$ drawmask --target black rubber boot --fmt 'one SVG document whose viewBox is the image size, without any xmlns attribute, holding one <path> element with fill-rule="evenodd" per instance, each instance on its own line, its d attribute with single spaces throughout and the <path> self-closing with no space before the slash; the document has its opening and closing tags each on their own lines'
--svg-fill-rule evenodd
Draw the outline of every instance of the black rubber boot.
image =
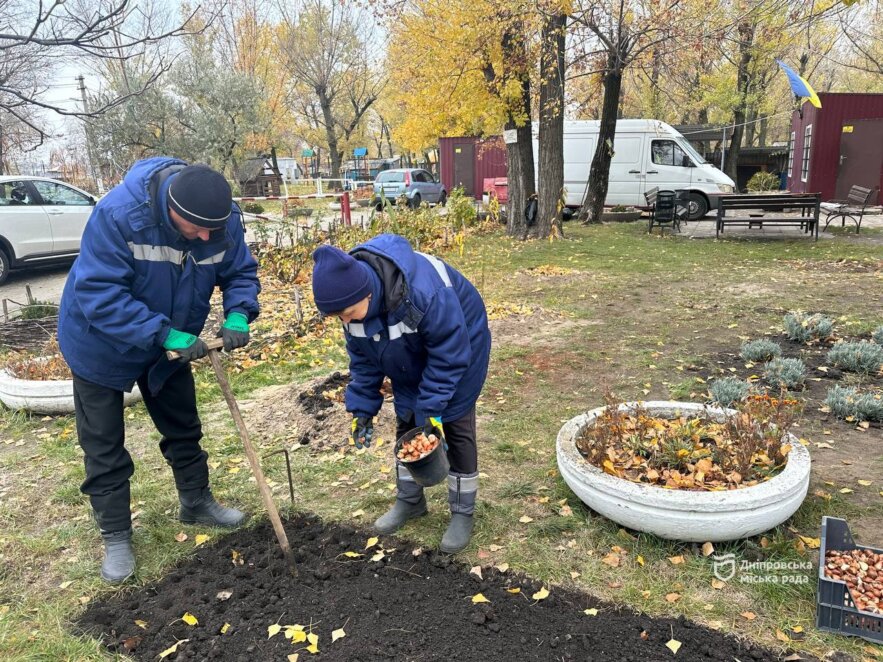
<svg viewBox="0 0 883 662">
<path fill-rule="evenodd" d="M 464 549 L 470 542 L 474 524 L 473 515 L 476 501 L 478 485 L 478 472 L 467 474 L 462 474 L 451 472 L 448 477 L 449 501 L 452 517 L 440 544 L 439 548 L 442 552 L 454 554 Z"/>
<path fill-rule="evenodd" d="M 247 514 L 236 509 L 222 506 L 214 498 L 209 487 L 190 490 L 179 490 L 180 507 L 179 516 L 180 521 L 187 524 L 201 524 L 229 528 L 235 528 L 242 524 L 247 518 Z"/>
<path fill-rule="evenodd" d="M 131 542 L 132 530 L 128 529 L 123 531 L 107 532 L 102 531 L 101 535 L 104 543 L 105 555 L 100 572 L 102 579 L 106 582 L 114 584 L 123 582 L 134 574 L 135 566 L 135 560 Z"/>
<path fill-rule="evenodd" d="M 374 522 L 374 529 L 380 534 L 390 534 L 398 530 L 409 520 L 426 515 L 428 511 L 426 502 L 423 492 L 423 488 L 415 483 L 406 469 L 399 464 L 397 468 L 397 495 L 396 500 L 392 508 Z"/>
</svg>

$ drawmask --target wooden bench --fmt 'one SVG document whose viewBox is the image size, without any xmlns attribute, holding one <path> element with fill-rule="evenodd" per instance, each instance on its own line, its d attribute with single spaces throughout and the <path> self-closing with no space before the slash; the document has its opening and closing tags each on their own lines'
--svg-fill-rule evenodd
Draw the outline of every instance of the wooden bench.
<svg viewBox="0 0 883 662">
<path fill-rule="evenodd" d="M 820 204 L 820 193 L 806 194 L 746 195 L 725 195 L 718 198 L 716 238 L 722 233 L 726 225 L 754 227 L 761 227 L 765 224 L 799 226 L 805 233 L 813 234 L 818 240 Z M 796 214 L 786 215 L 790 212 L 798 212 Z"/>
<path fill-rule="evenodd" d="M 660 190 L 657 186 L 646 191 L 644 195 L 650 213 L 648 233 L 652 233 L 654 225 L 660 227 L 660 233 L 664 232 L 664 226 L 669 225 L 673 228 L 671 229 L 680 231 L 680 218 L 677 207 L 677 196 L 675 191 L 667 190 Z"/>
<path fill-rule="evenodd" d="M 839 217 L 841 221 L 841 227 L 845 227 L 845 220 L 848 218 L 856 224 L 856 233 L 859 233 L 862 220 L 866 210 L 870 206 L 873 195 L 878 189 L 873 189 L 855 185 L 850 188 L 846 200 L 834 200 L 821 203 L 821 208 L 826 214 L 826 223 L 823 229 L 826 230 L 831 221 Z"/>
</svg>

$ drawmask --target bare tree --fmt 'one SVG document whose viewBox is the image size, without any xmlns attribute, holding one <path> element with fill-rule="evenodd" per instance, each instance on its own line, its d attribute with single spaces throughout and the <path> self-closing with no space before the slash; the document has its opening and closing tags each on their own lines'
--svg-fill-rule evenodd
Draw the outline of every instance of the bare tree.
<svg viewBox="0 0 883 662">
<path fill-rule="evenodd" d="M 339 178 L 344 152 L 344 144 L 357 132 L 367 112 L 377 100 L 386 80 L 372 69 L 375 39 L 371 19 L 354 5 L 326 0 L 301 0 L 295 8 L 282 7 L 286 31 L 286 68 L 292 75 L 291 102 L 303 115 L 312 127 L 322 131 L 330 155 L 332 178 Z"/>
<path fill-rule="evenodd" d="M 34 138 L 33 142 L 39 146 L 47 136 L 45 123 L 37 111 L 46 110 L 61 115 L 77 117 L 94 117 L 145 91 L 168 69 L 170 63 L 163 60 L 137 88 L 108 101 L 102 106 L 89 109 L 72 109 L 46 99 L 51 81 L 46 75 L 47 70 L 58 63 L 91 62 L 98 60 L 125 60 L 143 54 L 148 47 L 174 37 L 190 33 L 192 20 L 199 6 L 169 27 L 169 20 L 148 3 L 137 4 L 131 0 L 77 0 L 71 1 L 57 0 L 35 3 L 28 0 L 0 0 L 0 116 L 9 116 L 28 129 Z"/>
</svg>

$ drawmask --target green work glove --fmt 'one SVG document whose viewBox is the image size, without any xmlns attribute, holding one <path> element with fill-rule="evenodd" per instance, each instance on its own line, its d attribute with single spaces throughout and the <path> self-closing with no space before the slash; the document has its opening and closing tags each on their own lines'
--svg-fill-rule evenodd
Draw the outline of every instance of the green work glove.
<svg viewBox="0 0 883 662">
<path fill-rule="evenodd" d="M 208 347 L 204 341 L 194 335 L 171 328 L 168 335 L 162 347 L 167 350 L 176 352 L 180 355 L 178 360 L 186 362 L 205 357 L 208 352 Z"/>
<path fill-rule="evenodd" d="M 223 338 L 224 346 L 224 350 L 228 352 L 234 349 L 245 346 L 250 340 L 248 320 L 246 316 L 239 312 L 231 312 L 227 317 L 225 322 L 219 331 L 217 337 Z"/>
<path fill-rule="evenodd" d="M 373 421 L 373 417 L 367 417 L 361 416 L 359 417 L 354 417 L 352 423 L 352 438 L 357 449 L 366 448 L 370 447 L 374 432 Z"/>
</svg>

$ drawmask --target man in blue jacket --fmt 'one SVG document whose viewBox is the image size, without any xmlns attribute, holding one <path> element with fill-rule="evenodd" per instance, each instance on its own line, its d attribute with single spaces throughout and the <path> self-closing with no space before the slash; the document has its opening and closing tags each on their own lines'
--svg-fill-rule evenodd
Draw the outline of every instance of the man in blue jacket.
<svg viewBox="0 0 883 662">
<path fill-rule="evenodd" d="M 414 251 L 403 236 L 381 235 L 347 253 L 326 244 L 314 251 L 313 291 L 317 307 L 322 313 L 339 317 L 344 325 L 351 375 L 345 398 L 347 410 L 353 414 L 353 439 L 357 447 L 369 446 L 373 435 L 373 419 L 384 401 L 380 391 L 385 376 L 391 378 L 399 437 L 416 426 L 447 441 L 451 471 L 448 478 L 448 495 L 452 517 L 439 549 L 454 554 L 467 546 L 471 537 L 478 482 L 475 405 L 487 375 L 491 338 L 484 304 L 478 291 L 464 276 L 440 259 Z M 397 497 L 394 506 L 374 523 L 380 533 L 392 533 L 409 520 L 428 512 L 423 490 L 397 461 Z"/>
<path fill-rule="evenodd" d="M 77 431 L 85 457 L 86 478 L 80 489 L 88 495 L 104 541 L 105 555 L 101 570 L 103 580 L 120 583 L 134 573 L 129 480 L 135 468 L 124 443 L 123 394 L 138 384 L 147 409 L 161 436 L 160 450 L 171 467 L 180 499 L 179 517 L 183 522 L 235 527 L 245 519 L 245 513 L 217 504 L 208 486 L 207 453 L 200 448 L 202 433 L 189 361 L 207 355 L 207 346 L 199 337 L 210 309 L 210 299 L 216 286 L 222 290 L 225 321 L 219 333 L 227 352 L 249 341 L 249 324 L 258 314 L 257 266 L 244 241 L 244 228 L 238 208 L 232 202 L 230 187 L 223 176 L 204 165 L 189 165 L 177 159 L 158 157 L 136 162 L 123 181 L 98 202 L 85 228 L 79 255 L 70 272 L 62 295 L 58 331 L 60 348 L 73 373 Z M 176 350 L 182 358 L 173 362 L 165 359 L 165 350 Z"/>
</svg>

